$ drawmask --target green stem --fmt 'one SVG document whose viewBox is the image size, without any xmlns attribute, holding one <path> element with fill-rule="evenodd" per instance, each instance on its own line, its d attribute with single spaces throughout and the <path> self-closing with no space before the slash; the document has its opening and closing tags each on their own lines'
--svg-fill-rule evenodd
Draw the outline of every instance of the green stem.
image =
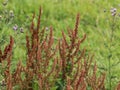
<svg viewBox="0 0 120 90">
<path fill-rule="evenodd" d="M 113 17 L 113 19 L 111 27 L 111 32 L 110 43 L 110 47 L 108 48 L 109 52 L 108 61 L 108 67 L 109 79 L 109 90 L 111 90 L 111 63 L 112 53 L 111 49 L 113 41 L 114 34 L 115 26 L 115 17 Z"/>
<path fill-rule="evenodd" d="M 109 69 L 108 68 L 109 75 L 109 90 L 111 90 L 111 55 L 109 55 L 108 57 L 109 67 L 108 65 Z M 111 51 L 110 52 L 111 54 Z"/>
</svg>

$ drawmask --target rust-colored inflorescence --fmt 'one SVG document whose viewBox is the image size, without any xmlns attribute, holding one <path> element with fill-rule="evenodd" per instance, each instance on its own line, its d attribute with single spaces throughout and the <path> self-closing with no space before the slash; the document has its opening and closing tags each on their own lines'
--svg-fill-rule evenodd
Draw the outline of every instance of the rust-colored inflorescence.
<svg viewBox="0 0 120 90">
<path fill-rule="evenodd" d="M 23 65 L 22 61 L 20 60 L 17 65 L 17 66 L 13 72 L 11 69 L 12 56 L 12 52 L 14 41 L 11 35 L 10 39 L 10 43 L 5 47 L 4 51 L 0 50 L 0 64 L 7 61 L 7 63 L 4 68 L 2 73 L 4 80 L 4 85 L 6 89 L 7 90 L 34 90 L 34 86 L 38 90 L 51 90 L 54 88 L 57 90 L 87 90 L 89 86 L 92 90 L 105 90 L 105 76 L 104 72 L 99 78 L 96 74 L 97 74 L 97 66 L 95 62 L 93 69 L 91 67 L 93 63 L 93 56 L 87 55 L 86 54 L 86 49 L 80 47 L 83 42 L 86 38 L 86 34 L 84 34 L 82 40 L 78 35 L 78 28 L 80 19 L 80 15 L 78 13 L 76 20 L 75 27 L 73 30 L 69 29 L 68 28 L 68 32 L 69 40 L 66 39 L 66 35 L 62 30 L 62 38 L 60 39 L 59 40 L 57 45 L 55 45 L 54 40 L 53 33 L 53 29 L 54 28 L 50 27 L 50 31 L 48 35 L 45 34 L 45 28 L 41 29 L 40 25 L 41 13 L 41 9 L 40 7 L 37 25 L 36 29 L 34 23 L 35 14 L 33 14 L 33 17 L 30 29 L 30 34 L 26 34 L 26 51 L 27 49 L 26 63 Z M 120 86 L 119 84 L 116 88 L 116 90 L 119 90 Z"/>
<path fill-rule="evenodd" d="M 3 71 L 5 72 L 2 72 L 4 76 L 5 83 L 7 90 L 12 90 L 12 76 L 10 71 L 11 65 L 12 51 L 13 46 L 14 42 L 13 38 L 14 37 L 10 36 L 10 42 L 5 48 L 3 54 L 1 50 L 0 51 L 0 63 L 4 62 L 6 59 L 7 63 L 6 66 L 3 68 L 7 68 Z"/>
</svg>

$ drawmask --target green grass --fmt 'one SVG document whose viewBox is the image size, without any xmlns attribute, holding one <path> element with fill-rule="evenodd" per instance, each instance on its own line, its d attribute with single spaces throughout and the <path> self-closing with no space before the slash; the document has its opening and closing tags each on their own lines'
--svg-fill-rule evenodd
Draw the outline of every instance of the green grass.
<svg viewBox="0 0 120 90">
<path fill-rule="evenodd" d="M 7 44 L 9 40 L 9 36 L 11 35 L 15 38 L 14 53 L 13 59 L 15 62 L 20 59 L 26 59 L 25 54 L 26 56 L 25 49 L 25 34 L 29 32 L 30 24 L 32 17 L 33 13 L 37 13 L 35 14 L 38 15 L 38 10 L 41 5 L 43 12 L 41 20 L 41 29 L 45 27 L 50 27 L 51 25 L 54 29 L 54 34 L 56 39 L 57 38 L 61 37 L 61 31 L 64 30 L 64 32 L 67 32 L 67 27 L 70 28 L 74 28 L 75 18 L 78 12 L 79 13 L 80 13 L 81 20 L 80 21 L 79 29 L 80 37 L 85 33 L 87 34 L 87 38 L 83 46 L 85 46 L 88 52 L 95 55 L 94 59 L 97 61 L 99 72 L 104 71 L 107 73 L 106 79 L 107 77 L 106 84 L 107 88 L 110 89 L 109 82 L 109 74 L 108 70 L 109 64 L 108 60 L 109 60 L 108 56 L 112 54 L 110 61 L 112 66 L 110 66 L 111 70 L 112 81 L 112 89 L 114 88 L 116 84 L 120 79 L 120 73 L 119 75 L 120 69 L 120 42 L 120 24 L 119 26 L 120 20 L 120 16 L 116 17 L 115 23 L 114 34 L 113 32 L 114 37 L 112 42 L 110 41 L 113 21 L 112 20 L 113 17 L 110 12 L 111 7 L 113 7 L 117 8 L 117 13 L 119 13 L 120 9 L 120 4 L 119 6 L 120 0 L 8 0 L 8 1 L 7 5 L 3 5 L 4 0 L 0 0 L 0 16 L 2 16 L 0 19 L 0 48 L 3 49 L 3 47 Z M 16 23 L 18 26 L 18 28 L 22 27 L 24 28 L 24 33 L 22 33 L 18 30 L 14 32 L 13 27 Z M 10 11 L 12 10 L 14 14 L 13 18 L 10 17 Z M 37 20 L 36 18 L 35 21 Z M 111 50 L 108 49 L 110 48 Z"/>
</svg>

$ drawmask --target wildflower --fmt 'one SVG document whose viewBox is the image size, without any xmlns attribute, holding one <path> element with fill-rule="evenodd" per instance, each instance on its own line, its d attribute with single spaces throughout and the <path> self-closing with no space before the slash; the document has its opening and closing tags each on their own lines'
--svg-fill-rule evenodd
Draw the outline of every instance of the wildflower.
<svg viewBox="0 0 120 90">
<path fill-rule="evenodd" d="M 113 9 L 115 13 L 117 10 L 116 8 Z"/>
<path fill-rule="evenodd" d="M 116 12 L 111 13 L 112 16 L 115 16 L 116 14 Z"/>
<path fill-rule="evenodd" d="M 21 27 L 20 30 L 21 33 L 23 33 L 23 27 Z"/>
<path fill-rule="evenodd" d="M 4 3 L 3 1 L 3 6 L 6 6 L 7 5 L 7 1 L 5 1 Z"/>
<path fill-rule="evenodd" d="M 117 9 L 115 8 L 111 8 L 111 10 L 110 11 L 112 16 L 115 16 L 117 12 Z"/>
<path fill-rule="evenodd" d="M 115 8 L 111 8 L 110 12 L 112 13 L 117 11 L 117 9 Z"/>
<path fill-rule="evenodd" d="M 15 32 L 18 28 L 17 24 L 16 23 L 14 27 L 13 25 L 13 30 L 15 30 Z"/>
<path fill-rule="evenodd" d="M 10 17 L 14 17 L 14 13 L 11 9 L 9 13 L 10 15 Z"/>
</svg>

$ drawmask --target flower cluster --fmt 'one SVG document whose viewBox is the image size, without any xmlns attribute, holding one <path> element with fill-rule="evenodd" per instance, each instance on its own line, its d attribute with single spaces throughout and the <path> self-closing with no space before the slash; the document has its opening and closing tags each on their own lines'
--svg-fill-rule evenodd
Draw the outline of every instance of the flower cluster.
<svg viewBox="0 0 120 90">
<path fill-rule="evenodd" d="M 18 25 L 16 24 L 13 26 L 13 30 L 16 31 L 18 30 Z M 24 31 L 23 27 L 20 27 L 19 29 L 22 34 L 24 32 L 23 29 Z"/>
<path fill-rule="evenodd" d="M 111 7 L 110 12 L 113 17 L 118 16 L 120 17 L 120 13 L 118 12 L 117 8 L 113 7 Z M 106 13 L 107 11 L 108 10 L 104 9 L 103 12 Z"/>
<path fill-rule="evenodd" d="M 14 29 L 16 31 L 18 28 L 17 24 L 16 23 L 13 27 L 13 31 Z"/>
<path fill-rule="evenodd" d="M 115 8 L 111 8 L 111 10 L 110 11 L 112 16 L 115 16 L 117 13 L 117 9 Z"/>
</svg>

